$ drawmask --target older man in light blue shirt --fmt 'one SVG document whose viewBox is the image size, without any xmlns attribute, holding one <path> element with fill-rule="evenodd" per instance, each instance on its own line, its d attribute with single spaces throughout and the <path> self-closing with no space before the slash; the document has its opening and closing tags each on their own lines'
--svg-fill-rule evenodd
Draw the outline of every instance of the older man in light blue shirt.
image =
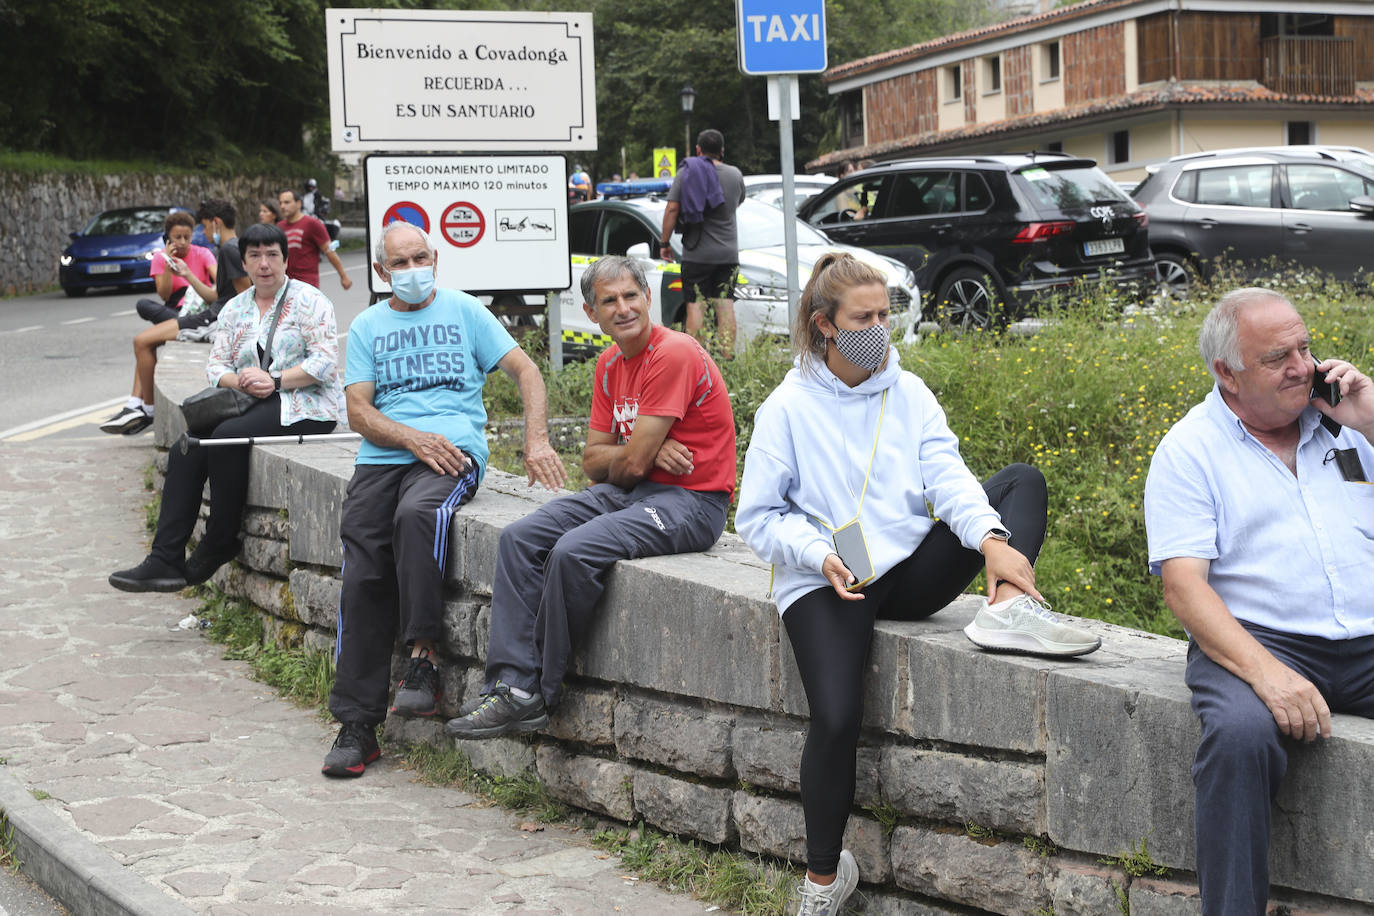
<svg viewBox="0 0 1374 916">
<path fill-rule="evenodd" d="M 1200 353 L 1216 381 L 1214 389 L 1164 436 L 1152 460 L 1145 493 L 1150 572 L 1163 576 L 1165 601 L 1191 636 L 1186 677 L 1203 731 L 1195 762 L 1197 868 L 1205 916 L 1263 916 L 1267 903 L 1271 805 L 1287 765 L 1285 738 L 1308 741 L 1331 736 L 1331 711 L 1374 717 L 1374 486 L 1364 479 L 1374 473 L 1374 383 L 1348 363 L 1332 359 L 1315 363 L 1304 321 L 1285 297 L 1264 289 L 1243 289 L 1226 295 L 1206 318 L 1199 337 Z M 1340 390 L 1337 406 L 1312 396 L 1314 383 L 1333 382 Z"/>
</svg>

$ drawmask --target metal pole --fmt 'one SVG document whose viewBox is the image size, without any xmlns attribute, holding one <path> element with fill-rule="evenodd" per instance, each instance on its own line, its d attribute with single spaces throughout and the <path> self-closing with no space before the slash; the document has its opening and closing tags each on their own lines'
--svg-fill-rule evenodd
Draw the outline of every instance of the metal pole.
<svg viewBox="0 0 1374 916">
<path fill-rule="evenodd" d="M 560 295 L 557 291 L 547 291 L 546 296 L 546 326 L 549 337 L 549 349 L 550 371 L 555 373 L 560 371 L 563 366 L 563 357 Z"/>
<path fill-rule="evenodd" d="M 197 437 L 184 433 L 177 442 L 177 446 L 182 454 L 187 454 L 191 447 L 272 445 L 273 444 L 311 444 L 321 442 L 339 442 L 361 440 L 362 434 L 354 432 L 342 433 L 284 435 L 225 438 L 207 438 Z"/>
<path fill-rule="evenodd" d="M 775 83 L 778 100 L 781 178 L 783 194 L 784 234 L 787 274 L 788 310 L 788 329 L 792 327 L 796 317 L 799 299 L 798 280 L 799 275 L 795 219 L 794 168 L 791 98 L 792 75 L 787 74 L 768 78 Z"/>
</svg>

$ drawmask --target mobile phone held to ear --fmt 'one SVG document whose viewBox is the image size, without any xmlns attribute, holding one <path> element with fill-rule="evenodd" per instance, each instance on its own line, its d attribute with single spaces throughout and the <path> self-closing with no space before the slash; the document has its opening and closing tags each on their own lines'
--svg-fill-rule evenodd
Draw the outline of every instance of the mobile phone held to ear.
<svg viewBox="0 0 1374 916">
<path fill-rule="evenodd" d="M 1321 398 L 1334 408 L 1341 400 L 1340 387 L 1338 383 L 1328 383 L 1325 379 L 1325 373 L 1318 369 L 1318 361 L 1313 357 L 1313 386 L 1310 398 Z"/>
</svg>

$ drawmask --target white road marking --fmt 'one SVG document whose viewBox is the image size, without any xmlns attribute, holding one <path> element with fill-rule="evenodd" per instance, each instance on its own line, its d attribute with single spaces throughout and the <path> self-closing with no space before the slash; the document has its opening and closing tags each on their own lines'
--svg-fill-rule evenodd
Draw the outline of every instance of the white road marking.
<svg viewBox="0 0 1374 916">
<path fill-rule="evenodd" d="M 121 317 L 138 314 L 136 309 L 128 309 L 111 313 L 109 317 Z"/>
<path fill-rule="evenodd" d="M 97 320 L 94 316 L 91 316 L 68 320 L 60 322 L 61 325 L 72 325 L 89 322 Z"/>
<path fill-rule="evenodd" d="M 122 396 L 110 400 L 88 405 L 0 431 L 0 441 L 12 439 L 22 441 L 59 431 L 84 422 L 92 422 L 103 419 L 102 415 L 112 407 L 125 402 L 128 398 Z M 38 436 L 25 435 L 38 430 Z M 69 423 L 73 418 L 80 422 Z"/>
<path fill-rule="evenodd" d="M 43 325 L 35 325 L 33 326 L 27 326 L 14 329 L 6 333 L 18 334 L 42 329 Z"/>
</svg>

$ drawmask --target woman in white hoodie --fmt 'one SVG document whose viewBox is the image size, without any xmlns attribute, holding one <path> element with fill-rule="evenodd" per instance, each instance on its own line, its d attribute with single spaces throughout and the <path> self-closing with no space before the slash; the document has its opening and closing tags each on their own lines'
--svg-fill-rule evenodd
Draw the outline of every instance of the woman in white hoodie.
<svg viewBox="0 0 1374 916">
<path fill-rule="evenodd" d="M 857 884 L 857 866 L 841 841 L 854 796 L 856 750 L 862 716 L 862 683 L 875 618 L 915 621 L 930 616 L 956 598 L 983 569 L 988 575 L 988 601 L 964 632 L 983 648 L 1058 656 L 1086 654 L 1101 645 L 1098 637 L 1062 623 L 1042 605 L 1032 566 L 1046 531 L 1047 492 L 1043 476 L 1027 464 L 1012 464 L 981 485 L 959 456 L 957 442 L 934 395 L 916 375 L 903 371 L 888 338 L 889 306 L 883 276 L 848 254 L 831 254 L 819 260 L 803 293 L 792 334 L 797 363 L 757 412 L 739 494 L 735 528 L 758 556 L 774 565 L 773 596 L 788 634 L 807 695 L 811 721 L 801 763 L 801 790 L 807 830 L 808 874 L 801 887 L 800 916 L 835 916 Z"/>
</svg>

